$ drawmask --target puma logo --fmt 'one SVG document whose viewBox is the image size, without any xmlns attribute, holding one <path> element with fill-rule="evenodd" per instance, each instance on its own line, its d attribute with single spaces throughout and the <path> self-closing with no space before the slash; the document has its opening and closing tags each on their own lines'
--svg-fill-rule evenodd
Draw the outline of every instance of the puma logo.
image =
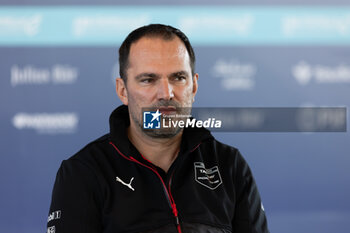
<svg viewBox="0 0 350 233">
<path fill-rule="evenodd" d="M 133 181 L 134 177 L 132 177 L 129 183 L 126 183 L 117 176 L 116 179 L 117 182 L 119 182 L 124 185 L 131 189 L 132 191 L 136 191 L 135 190 L 131 185 L 132 181 Z"/>
</svg>

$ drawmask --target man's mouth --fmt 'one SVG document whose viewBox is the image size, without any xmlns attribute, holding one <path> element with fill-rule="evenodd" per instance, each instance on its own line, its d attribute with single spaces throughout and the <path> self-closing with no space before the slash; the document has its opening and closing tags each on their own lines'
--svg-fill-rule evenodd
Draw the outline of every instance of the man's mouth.
<svg viewBox="0 0 350 233">
<path fill-rule="evenodd" d="M 163 107 L 159 107 L 159 112 L 163 113 L 161 114 L 164 115 L 175 115 L 176 113 L 176 107 L 172 106 L 161 106 Z"/>
</svg>

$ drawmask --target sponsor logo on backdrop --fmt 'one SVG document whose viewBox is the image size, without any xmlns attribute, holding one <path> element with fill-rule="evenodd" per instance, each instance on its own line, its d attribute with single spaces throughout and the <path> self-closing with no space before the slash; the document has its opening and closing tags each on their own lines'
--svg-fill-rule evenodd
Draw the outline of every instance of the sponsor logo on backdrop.
<svg viewBox="0 0 350 233">
<path fill-rule="evenodd" d="M 296 123 L 297 127 L 301 129 L 305 132 L 311 132 L 316 131 L 319 129 L 342 129 L 346 132 L 347 112 L 346 107 L 338 106 L 340 107 L 329 107 L 325 106 L 323 107 L 319 107 L 318 111 L 314 109 L 318 109 L 311 104 L 304 104 L 305 107 L 301 107 L 295 116 L 296 118 Z"/>
<path fill-rule="evenodd" d="M 79 119 L 78 114 L 73 112 L 63 112 L 61 113 L 17 113 L 12 119 L 12 123 L 15 128 L 19 130 L 31 129 L 35 131 L 40 134 L 68 134 L 76 132 L 78 127 Z"/>
<path fill-rule="evenodd" d="M 11 36 L 17 35 L 16 36 L 22 35 L 30 37 L 36 36 L 39 33 L 41 24 L 42 24 L 42 16 L 38 14 L 30 16 L 20 16 L 16 17 L 12 16 L 1 16 L 0 19 L 0 35 Z"/>
<path fill-rule="evenodd" d="M 49 68 L 50 67 L 43 68 L 37 67 L 33 65 L 28 65 L 20 66 L 16 64 L 11 67 L 11 85 L 14 87 L 20 85 L 35 85 L 52 84 L 56 85 L 63 84 L 72 84 L 76 82 L 78 77 L 79 73 L 78 69 L 69 65 L 56 64 Z"/>
<path fill-rule="evenodd" d="M 204 16 L 196 15 L 193 17 L 185 16 L 187 17 L 181 17 L 178 22 L 180 28 L 186 33 L 198 33 L 198 31 L 203 33 L 207 33 L 211 31 L 216 33 L 220 32 L 224 32 L 226 35 L 234 33 L 235 35 L 242 36 L 251 33 L 253 24 L 255 20 L 254 16 L 250 14 L 242 14 L 235 16 L 214 16 L 206 15 Z M 202 29 L 205 28 L 205 30 Z"/>
<path fill-rule="evenodd" d="M 223 89 L 230 90 L 250 90 L 254 89 L 255 85 L 255 76 L 257 68 L 254 64 L 250 63 L 243 63 L 239 61 L 234 59 L 230 60 L 219 59 L 214 65 L 213 69 L 212 69 L 214 77 L 220 79 L 221 85 Z"/>
<path fill-rule="evenodd" d="M 350 83 L 350 65 L 341 64 L 334 66 L 329 66 L 317 64 L 318 65 L 311 65 L 304 61 L 300 61 L 299 63 L 292 67 L 292 74 L 299 84 L 304 86 L 311 82 L 318 83 Z"/>
<path fill-rule="evenodd" d="M 285 36 L 295 36 L 307 34 L 312 34 L 316 36 L 320 34 L 323 35 L 334 35 L 335 34 L 341 36 L 350 35 L 350 15 L 341 15 L 337 16 L 337 15 L 332 16 L 319 14 L 320 15 L 308 15 L 302 16 L 298 15 L 283 17 L 281 21 L 282 21 L 282 31 Z"/>
<path fill-rule="evenodd" d="M 148 15 L 140 15 L 137 17 L 131 16 L 127 16 L 121 17 L 123 16 L 107 15 L 103 15 L 99 16 L 83 16 L 77 17 L 73 19 L 72 24 L 73 36 L 80 37 L 88 35 L 94 35 L 98 36 L 105 35 L 116 34 L 122 32 L 128 32 L 133 30 L 139 27 L 150 23 L 152 21 Z"/>
</svg>

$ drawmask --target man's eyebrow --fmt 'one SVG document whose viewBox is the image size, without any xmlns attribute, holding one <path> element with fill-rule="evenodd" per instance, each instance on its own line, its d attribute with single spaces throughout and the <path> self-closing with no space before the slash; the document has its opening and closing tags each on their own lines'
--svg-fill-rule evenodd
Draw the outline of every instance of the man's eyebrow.
<svg viewBox="0 0 350 233">
<path fill-rule="evenodd" d="M 139 79 L 147 77 L 150 78 L 159 78 L 160 76 L 154 73 L 150 73 L 145 72 L 143 73 L 139 74 L 134 78 L 137 80 L 141 80 Z"/>
<path fill-rule="evenodd" d="M 188 77 L 189 76 L 188 72 L 184 71 L 179 71 L 177 72 L 172 73 L 167 77 L 173 77 L 184 76 Z"/>
</svg>

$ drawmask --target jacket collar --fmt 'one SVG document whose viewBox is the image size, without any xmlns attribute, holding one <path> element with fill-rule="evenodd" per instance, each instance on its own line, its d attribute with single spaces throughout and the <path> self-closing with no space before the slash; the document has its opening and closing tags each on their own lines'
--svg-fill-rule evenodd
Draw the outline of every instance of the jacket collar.
<svg viewBox="0 0 350 233">
<path fill-rule="evenodd" d="M 110 124 L 110 131 L 111 139 L 121 152 L 127 155 L 139 156 L 139 153 L 133 145 L 129 140 L 127 134 L 127 129 L 130 124 L 129 116 L 128 107 L 124 105 L 121 105 L 113 111 L 111 115 L 109 120 Z M 203 141 L 207 139 L 214 138 L 209 131 L 203 128 L 185 128 L 183 134 L 181 143 L 180 154 L 184 154 L 194 149 Z"/>
</svg>

